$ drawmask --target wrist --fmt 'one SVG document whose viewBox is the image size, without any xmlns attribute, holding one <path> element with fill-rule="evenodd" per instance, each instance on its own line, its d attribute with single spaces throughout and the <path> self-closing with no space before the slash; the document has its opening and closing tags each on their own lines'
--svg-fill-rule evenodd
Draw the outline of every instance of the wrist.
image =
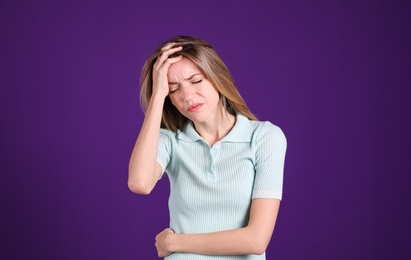
<svg viewBox="0 0 411 260">
<path fill-rule="evenodd" d="M 164 101 L 168 94 L 169 93 L 165 94 L 160 92 L 161 93 L 155 92 L 153 92 L 151 96 L 151 100 L 160 100 L 158 101 L 162 100 Z"/>
<path fill-rule="evenodd" d="M 160 94 L 154 94 L 154 92 L 150 99 L 149 104 L 148 106 L 151 107 L 156 107 L 160 106 L 162 108 L 164 104 L 165 100 L 165 97 Z"/>
<path fill-rule="evenodd" d="M 168 244 L 167 242 L 169 249 L 168 247 L 168 251 L 173 252 L 178 252 L 179 250 L 179 242 L 178 242 L 181 235 L 180 234 L 170 233 L 168 237 Z"/>
</svg>

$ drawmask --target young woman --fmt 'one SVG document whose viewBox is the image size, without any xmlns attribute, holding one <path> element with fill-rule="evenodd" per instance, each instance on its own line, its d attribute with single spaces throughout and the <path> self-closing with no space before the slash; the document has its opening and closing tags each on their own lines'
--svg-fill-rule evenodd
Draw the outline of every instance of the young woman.
<svg viewBox="0 0 411 260">
<path fill-rule="evenodd" d="M 250 111 L 240 95 L 226 66 L 211 46 L 198 38 L 179 36 L 161 45 L 147 60 L 142 71 L 141 100 L 145 113 L 145 118 L 130 159 L 128 186 L 134 193 L 149 194 L 165 171 L 168 175 L 171 185 L 169 202 L 170 226 L 156 236 L 156 244 L 158 255 L 169 260 L 232 259 L 265 259 L 265 251 L 273 232 L 282 196 L 283 172 L 286 147 L 286 139 L 280 128 L 269 122 L 260 122 Z"/>
</svg>

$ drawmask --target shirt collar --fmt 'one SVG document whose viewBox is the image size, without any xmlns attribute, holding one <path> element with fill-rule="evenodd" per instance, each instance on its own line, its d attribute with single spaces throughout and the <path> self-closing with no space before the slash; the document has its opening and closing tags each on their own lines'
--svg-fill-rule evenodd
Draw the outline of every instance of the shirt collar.
<svg viewBox="0 0 411 260">
<path fill-rule="evenodd" d="M 221 139 L 221 142 L 251 142 L 253 132 L 253 128 L 249 119 L 239 113 L 236 117 L 236 123 L 232 129 L 225 137 Z M 177 137 L 181 140 L 189 142 L 195 142 L 203 138 L 198 134 L 194 128 L 192 121 L 187 121 L 187 123 L 183 126 L 182 131 L 178 131 Z"/>
</svg>

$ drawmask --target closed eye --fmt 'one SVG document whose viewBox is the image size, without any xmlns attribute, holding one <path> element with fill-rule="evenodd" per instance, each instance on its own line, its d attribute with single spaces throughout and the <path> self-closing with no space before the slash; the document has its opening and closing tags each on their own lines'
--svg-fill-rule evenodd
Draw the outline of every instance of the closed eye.
<svg viewBox="0 0 411 260">
<path fill-rule="evenodd" d="M 179 88 L 175 88 L 177 89 L 170 90 L 170 94 L 172 94 L 176 92 Z"/>
<path fill-rule="evenodd" d="M 202 79 L 192 82 L 193 84 L 197 84 L 202 82 Z"/>
</svg>

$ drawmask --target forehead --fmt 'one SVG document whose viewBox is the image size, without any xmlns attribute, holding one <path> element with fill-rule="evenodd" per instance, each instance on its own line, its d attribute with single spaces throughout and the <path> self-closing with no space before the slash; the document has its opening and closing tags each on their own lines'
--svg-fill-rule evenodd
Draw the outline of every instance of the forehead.
<svg viewBox="0 0 411 260">
<path fill-rule="evenodd" d="M 201 73 L 201 72 L 197 65 L 190 60 L 186 58 L 182 58 L 181 60 L 173 64 L 169 67 L 168 73 L 168 77 L 171 79 L 186 79 L 195 74 Z"/>
</svg>

